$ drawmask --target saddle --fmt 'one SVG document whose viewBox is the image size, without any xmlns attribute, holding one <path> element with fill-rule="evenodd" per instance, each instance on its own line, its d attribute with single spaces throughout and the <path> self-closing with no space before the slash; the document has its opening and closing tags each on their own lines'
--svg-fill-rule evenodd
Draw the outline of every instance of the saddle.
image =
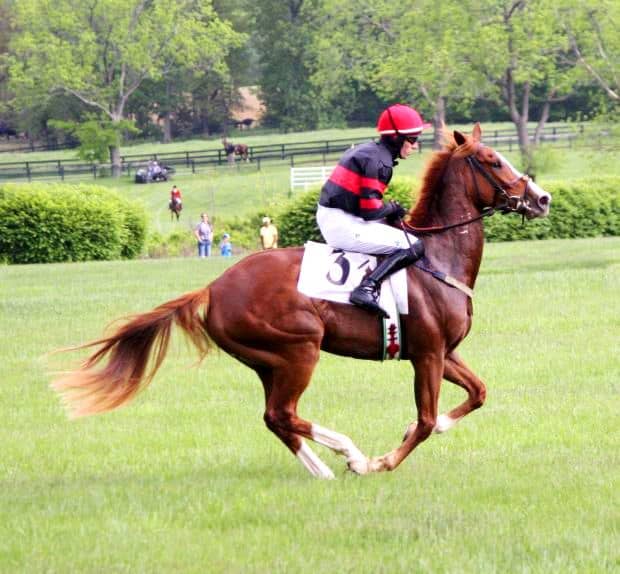
<svg viewBox="0 0 620 574">
<path fill-rule="evenodd" d="M 299 292 L 313 298 L 348 304 L 351 291 L 358 286 L 363 277 L 377 266 L 377 256 L 340 250 L 325 244 L 310 241 L 305 244 L 304 254 L 297 286 Z M 383 335 L 383 350 L 382 359 L 400 359 L 401 334 L 400 315 L 408 314 L 407 280 L 406 269 L 401 269 L 383 281 L 381 290 L 380 303 L 390 316 L 385 319 L 377 318 L 381 323 Z"/>
</svg>

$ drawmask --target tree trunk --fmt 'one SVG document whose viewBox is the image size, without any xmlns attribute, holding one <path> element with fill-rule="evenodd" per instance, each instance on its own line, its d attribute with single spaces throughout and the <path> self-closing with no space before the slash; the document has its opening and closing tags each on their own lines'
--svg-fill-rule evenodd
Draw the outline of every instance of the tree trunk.
<svg viewBox="0 0 620 574">
<path fill-rule="evenodd" d="M 163 118 L 163 143 L 170 143 L 172 140 L 171 130 L 171 126 L 170 111 L 165 111 Z"/>
<path fill-rule="evenodd" d="M 122 173 L 122 166 L 120 150 L 120 146 L 121 145 L 117 144 L 113 146 L 109 146 L 110 160 L 111 161 L 112 175 L 114 177 L 120 177 Z"/>
<path fill-rule="evenodd" d="M 163 115 L 163 143 L 169 143 L 172 141 L 171 128 L 171 115 L 170 111 L 171 91 L 171 83 L 168 78 L 166 81 L 166 107 L 165 111 Z"/>
<path fill-rule="evenodd" d="M 506 72 L 504 83 L 502 87 L 502 92 L 510 113 L 511 118 L 516 127 L 518 139 L 518 143 L 522 159 L 523 169 L 526 173 L 532 166 L 532 157 L 529 140 L 527 124 L 529 116 L 529 104 L 530 86 L 528 82 L 525 82 L 521 98 L 521 111 L 517 105 L 517 89 L 511 69 L 509 68 Z"/>
<path fill-rule="evenodd" d="M 444 97 L 440 96 L 435 103 L 435 111 L 433 117 L 434 134 L 433 137 L 433 149 L 437 150 L 441 148 L 442 130 L 445 125 L 446 110 Z"/>
</svg>

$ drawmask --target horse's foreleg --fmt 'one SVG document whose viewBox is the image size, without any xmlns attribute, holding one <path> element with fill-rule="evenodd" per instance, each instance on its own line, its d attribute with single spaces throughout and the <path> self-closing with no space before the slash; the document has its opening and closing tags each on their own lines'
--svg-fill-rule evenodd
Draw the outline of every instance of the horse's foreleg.
<svg viewBox="0 0 620 574">
<path fill-rule="evenodd" d="M 451 352 L 445 357 L 443 378 L 461 387 L 466 390 L 468 394 L 468 398 L 461 404 L 447 413 L 438 416 L 434 432 L 441 433 L 451 429 L 462 418 L 476 409 L 482 406 L 486 397 L 486 389 L 484 384 L 467 366 L 461 359 L 456 352 Z"/>
<path fill-rule="evenodd" d="M 385 455 L 371 459 L 369 463 L 371 471 L 390 471 L 395 469 L 416 447 L 430 436 L 436 425 L 439 393 L 444 366 L 442 357 L 430 355 L 415 362 L 415 373 L 414 386 L 415 398 L 418 415 L 417 422 L 412 423 L 408 428 L 401 445 Z"/>
</svg>

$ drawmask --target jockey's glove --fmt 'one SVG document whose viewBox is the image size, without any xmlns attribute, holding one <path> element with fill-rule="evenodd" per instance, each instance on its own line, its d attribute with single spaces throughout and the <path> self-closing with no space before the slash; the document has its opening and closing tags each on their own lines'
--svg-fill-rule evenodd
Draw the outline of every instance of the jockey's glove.
<svg viewBox="0 0 620 574">
<path fill-rule="evenodd" d="M 406 210 L 396 201 L 390 201 L 390 205 L 391 209 L 387 216 L 386 215 L 386 220 L 390 223 L 394 223 L 404 218 L 406 214 Z"/>
</svg>

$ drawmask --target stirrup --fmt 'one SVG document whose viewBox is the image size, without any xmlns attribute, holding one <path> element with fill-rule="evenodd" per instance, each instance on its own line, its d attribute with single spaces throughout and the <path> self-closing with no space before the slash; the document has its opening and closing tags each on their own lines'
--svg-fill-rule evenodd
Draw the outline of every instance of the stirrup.
<svg viewBox="0 0 620 574">
<path fill-rule="evenodd" d="M 389 317 L 388 313 L 378 305 L 377 299 L 378 299 L 377 289 L 368 284 L 360 284 L 360 286 L 356 287 L 351 293 L 349 300 L 352 303 L 366 310 L 385 318 Z"/>
</svg>

